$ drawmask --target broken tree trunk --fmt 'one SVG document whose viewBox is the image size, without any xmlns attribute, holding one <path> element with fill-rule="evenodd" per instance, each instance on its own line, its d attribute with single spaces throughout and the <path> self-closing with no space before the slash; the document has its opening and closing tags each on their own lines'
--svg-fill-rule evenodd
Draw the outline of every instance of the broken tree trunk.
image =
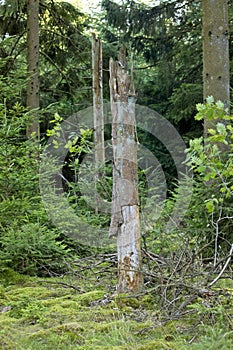
<svg viewBox="0 0 233 350">
<path fill-rule="evenodd" d="M 93 81 L 93 103 L 94 125 L 94 132 L 95 154 L 95 164 L 97 171 L 97 181 L 100 174 L 98 171 L 99 167 L 103 166 L 105 161 L 104 136 L 104 124 L 103 103 L 102 80 L 102 43 L 100 39 L 96 38 L 95 34 L 93 34 L 92 41 L 92 59 Z"/>
<path fill-rule="evenodd" d="M 113 173 L 112 213 L 109 236 L 117 236 L 118 262 L 118 282 L 117 293 L 134 292 L 141 290 L 143 284 L 141 268 L 141 256 L 140 233 L 138 184 L 137 163 L 137 147 L 135 131 L 136 130 L 135 119 L 135 102 L 136 98 L 132 78 L 127 72 L 125 48 L 123 47 L 119 53 L 119 60 L 115 63 L 111 58 L 110 63 L 110 89 L 112 117 Z"/>
</svg>

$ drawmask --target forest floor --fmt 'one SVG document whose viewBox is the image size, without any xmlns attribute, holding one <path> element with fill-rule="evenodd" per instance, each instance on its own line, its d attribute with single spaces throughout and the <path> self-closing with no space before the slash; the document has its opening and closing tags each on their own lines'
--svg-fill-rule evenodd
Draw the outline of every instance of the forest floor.
<svg viewBox="0 0 233 350">
<path fill-rule="evenodd" d="M 130 350 L 195 349 L 228 350 L 232 349 L 233 339 L 233 280 L 221 280 L 221 290 L 225 292 L 217 297 L 208 296 L 204 299 L 198 298 L 186 308 L 181 317 L 165 317 L 162 308 L 155 302 L 156 296 L 151 293 L 143 293 L 135 298 L 124 295 L 114 295 L 113 287 L 116 283 L 115 276 L 109 271 L 102 276 L 98 274 L 98 266 L 95 270 L 86 271 L 86 278 L 82 275 L 72 274 L 61 277 L 42 278 L 20 275 L 7 268 L 0 270 L 0 349 L 9 350 L 74 350 Z"/>
</svg>

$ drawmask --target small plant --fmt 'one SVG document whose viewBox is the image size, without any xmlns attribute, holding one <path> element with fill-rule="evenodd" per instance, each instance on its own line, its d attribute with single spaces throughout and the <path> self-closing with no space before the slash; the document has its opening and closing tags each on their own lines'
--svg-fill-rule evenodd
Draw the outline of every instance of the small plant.
<svg viewBox="0 0 233 350">
<path fill-rule="evenodd" d="M 51 229 L 38 223 L 34 224 L 32 223 L 28 223 L 17 229 L 13 228 L 3 232 L 0 238 L 1 251 L 1 264 L 8 266 L 21 273 L 31 274 L 29 275 L 42 274 L 49 275 L 54 272 L 58 272 L 62 270 L 62 264 L 64 259 L 69 257 L 70 251 L 63 242 L 59 241 L 59 234 L 53 229 Z"/>
<path fill-rule="evenodd" d="M 213 99 L 210 97 L 205 105 L 201 104 L 197 104 L 198 113 L 196 117 L 197 120 L 213 120 L 213 128 L 208 130 L 209 135 L 205 139 L 202 137 L 190 141 L 190 146 L 187 152 L 187 164 L 192 167 L 195 175 L 193 202 L 189 212 L 191 219 L 189 223 L 192 227 L 193 232 L 197 232 L 197 226 L 201 226 L 202 232 L 198 240 L 202 239 L 202 244 L 204 244 L 212 242 L 212 252 L 214 249 L 214 265 L 216 266 L 221 254 L 230 252 L 232 241 L 232 224 L 233 220 L 232 211 L 233 179 L 233 129 L 232 125 L 233 117 L 228 114 L 221 102 L 214 103 Z"/>
</svg>

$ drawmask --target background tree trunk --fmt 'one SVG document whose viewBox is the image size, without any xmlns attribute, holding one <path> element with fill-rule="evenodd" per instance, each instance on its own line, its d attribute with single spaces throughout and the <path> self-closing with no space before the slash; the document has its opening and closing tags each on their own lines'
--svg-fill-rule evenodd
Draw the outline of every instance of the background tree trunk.
<svg viewBox="0 0 233 350">
<path fill-rule="evenodd" d="M 34 139 L 39 139 L 39 125 L 38 114 L 37 112 L 39 108 L 39 0 L 27 0 L 27 53 L 28 51 L 27 58 L 28 84 L 27 91 L 27 107 L 30 109 L 35 109 L 35 117 L 33 123 L 28 127 L 27 131 L 27 135 L 29 138 L 33 136 Z"/>
<path fill-rule="evenodd" d="M 92 42 L 92 59 L 93 81 L 93 103 L 94 125 L 94 131 L 95 153 L 95 164 L 97 169 L 104 164 L 105 160 L 104 137 L 104 125 L 103 102 L 102 77 L 102 43 L 100 39 L 98 39 L 93 33 Z"/>
<path fill-rule="evenodd" d="M 221 100 L 227 107 L 229 107 L 230 95 L 230 79 L 229 56 L 229 38 L 228 15 L 228 0 L 202 0 L 203 16 L 203 92 L 204 102 L 208 96 L 213 96 L 215 101 Z M 206 137 L 209 128 L 213 127 L 214 121 L 204 121 L 204 130 Z"/>
<path fill-rule="evenodd" d="M 137 173 L 137 146 L 135 138 L 135 131 L 136 127 L 135 122 L 135 94 L 132 80 L 127 73 L 125 50 L 123 47 L 119 53 L 119 61 L 115 62 L 111 59 L 110 62 L 110 84 L 111 106 L 113 119 L 112 124 L 113 165 L 113 183 L 112 206 L 112 214 L 109 237 L 117 235 L 118 263 L 118 284 L 117 289 L 118 293 L 125 292 L 135 292 L 141 289 L 143 285 L 141 267 L 140 223 L 139 218 L 138 174 Z"/>
</svg>

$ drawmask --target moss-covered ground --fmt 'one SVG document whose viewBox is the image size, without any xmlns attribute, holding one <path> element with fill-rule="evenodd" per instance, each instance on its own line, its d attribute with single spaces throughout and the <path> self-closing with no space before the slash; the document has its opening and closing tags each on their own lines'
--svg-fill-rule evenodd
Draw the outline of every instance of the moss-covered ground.
<svg viewBox="0 0 233 350">
<path fill-rule="evenodd" d="M 233 329 L 232 325 L 233 305 L 232 295 L 233 287 L 232 280 L 220 286 L 225 293 L 213 299 L 197 299 L 186 311 L 182 317 L 167 319 L 162 318 L 162 311 L 156 303 L 154 295 L 146 294 L 133 298 L 111 294 L 105 283 L 98 282 L 89 286 L 77 277 L 43 278 L 23 276 L 8 269 L 0 271 L 0 349 L 9 350 L 48 350 L 52 349 L 67 350 L 121 350 L 204 349 L 229 350 L 233 348 Z"/>
</svg>

